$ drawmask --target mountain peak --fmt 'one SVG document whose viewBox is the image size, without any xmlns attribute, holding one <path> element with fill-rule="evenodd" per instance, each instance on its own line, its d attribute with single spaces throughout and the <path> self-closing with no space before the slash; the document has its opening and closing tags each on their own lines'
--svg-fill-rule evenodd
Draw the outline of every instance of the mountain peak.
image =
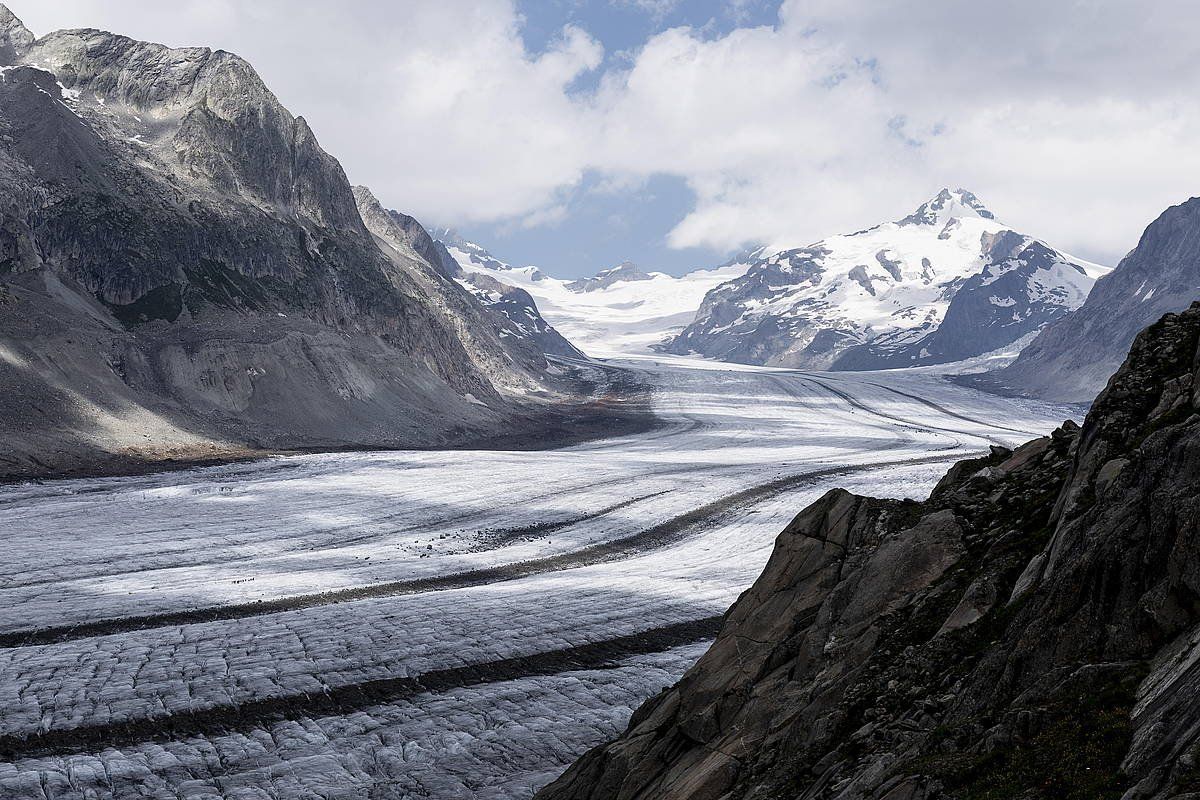
<svg viewBox="0 0 1200 800">
<path fill-rule="evenodd" d="M 452 248 L 461 252 L 467 256 L 471 264 L 499 271 L 508 271 L 514 268 L 510 265 L 498 259 L 482 246 L 461 236 L 455 228 L 444 227 L 431 230 L 430 234 L 443 248 Z"/>
<path fill-rule="evenodd" d="M 0 65 L 9 65 L 14 63 L 28 48 L 35 41 L 35 37 L 15 15 L 4 5 L 0 3 Z"/>
<path fill-rule="evenodd" d="M 936 225 L 945 224 L 949 219 L 974 216 L 986 219 L 995 219 L 994 215 L 978 198 L 975 194 L 962 188 L 952 191 L 944 187 L 932 198 L 924 203 L 912 214 L 898 222 L 902 225 Z"/>
<path fill-rule="evenodd" d="M 597 278 L 613 275 L 619 275 L 627 279 L 643 279 L 647 276 L 638 267 L 633 261 L 625 260 L 613 267 L 601 271 L 597 274 Z"/>
<path fill-rule="evenodd" d="M 617 283 L 637 281 L 652 280 L 653 276 L 642 271 L 632 261 L 624 261 L 617 265 L 602 271 L 592 278 L 580 279 L 567 284 L 566 288 L 575 292 L 588 292 L 605 289 Z"/>
</svg>

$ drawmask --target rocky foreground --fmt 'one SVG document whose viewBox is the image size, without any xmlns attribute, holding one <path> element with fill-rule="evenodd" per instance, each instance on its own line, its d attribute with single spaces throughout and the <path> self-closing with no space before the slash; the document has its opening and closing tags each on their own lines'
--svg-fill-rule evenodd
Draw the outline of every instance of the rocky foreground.
<svg viewBox="0 0 1200 800">
<path fill-rule="evenodd" d="M 1138 336 L 1126 361 L 1093 406 L 1082 429 L 1068 422 L 1048 437 L 953 466 L 926 502 L 879 500 L 834 490 L 803 511 L 781 534 L 764 573 L 728 612 L 716 642 L 681 681 L 640 708 L 621 738 L 593 750 L 538 795 L 539 800 L 585 799 L 852 798 L 1161 798 L 1198 797 L 1197 742 L 1200 723 L 1200 550 L 1197 546 L 1200 510 L 1200 303 L 1183 313 L 1167 316 Z"/>
</svg>

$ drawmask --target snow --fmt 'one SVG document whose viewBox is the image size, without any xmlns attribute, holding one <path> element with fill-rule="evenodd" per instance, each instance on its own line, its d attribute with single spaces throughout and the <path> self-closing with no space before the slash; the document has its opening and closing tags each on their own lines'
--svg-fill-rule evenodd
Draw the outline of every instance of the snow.
<svg viewBox="0 0 1200 800">
<path fill-rule="evenodd" d="M 81 92 L 77 89 L 70 89 L 66 87 L 60 81 L 55 83 L 60 90 L 62 98 L 70 103 L 76 103 L 79 101 Z"/>
<path fill-rule="evenodd" d="M 649 280 L 621 281 L 606 288 L 578 293 L 567 288 L 570 281 L 549 277 L 536 267 L 513 268 L 496 260 L 476 245 L 460 242 L 446 247 L 464 271 L 480 273 L 528 292 L 534 299 L 542 316 L 571 343 L 589 356 L 603 358 L 652 353 L 654 346 L 673 337 L 691 322 L 709 290 L 744 273 L 748 266 L 744 263 L 694 271 L 678 278 L 654 271 Z"/>
<path fill-rule="evenodd" d="M 1010 270 L 1025 266 L 1020 250 L 1037 240 L 1017 235 L 1012 256 L 988 255 L 994 243 L 1011 229 L 988 212 L 970 192 L 944 192 L 908 218 L 850 234 L 831 237 L 805 247 L 776 251 L 748 266 L 746 278 L 717 290 L 742 312 L 731 319 L 699 320 L 698 335 L 755 333 L 764 320 L 773 319 L 782 327 L 793 327 L 800 345 L 817 330 L 831 330 L 860 342 L 907 343 L 941 325 L 956 287 L 978 275 L 983 286 L 989 286 Z M 1083 303 L 1095 280 L 1111 270 L 1106 267 L 1054 251 L 1055 257 L 1029 279 L 1028 302 L 1074 309 Z M 1017 304 L 1017 298 L 991 296 L 991 304 L 1002 307 Z"/>
<path fill-rule="evenodd" d="M 822 269 L 818 279 L 793 286 L 771 288 L 772 298 L 747 312 L 747 316 L 827 317 L 850 329 L 873 332 L 877 336 L 930 323 L 940 324 L 949 305 L 947 286 L 981 272 L 985 262 L 980 240 L 1009 229 L 997 220 L 972 214 L 959 218 L 948 237 L 940 227 L 886 223 L 863 233 L 832 237 L 808 248 L 827 252 L 815 259 Z M 1083 302 L 1092 279 L 1078 272 L 1065 259 L 1046 275 L 1041 300 L 1051 295 L 1053 286 L 1072 287 L 1070 302 L 1074 308 Z M 856 267 L 864 268 L 875 294 L 847 274 Z M 781 264 L 792 258 L 809 259 L 807 251 L 796 255 L 776 254 Z M 880 256 L 899 267 L 899 279 L 881 263 Z"/>
<path fill-rule="evenodd" d="M 536 267 L 514 268 L 495 259 L 478 245 L 460 242 L 447 249 L 465 271 L 481 273 L 530 292 L 547 321 L 590 356 L 604 358 L 650 354 L 693 321 L 707 293 L 757 268 L 768 268 L 782 277 L 796 275 L 802 262 L 816 261 L 819 275 L 801 282 L 771 281 L 762 287 L 766 296 L 740 300 L 742 316 L 707 329 L 709 333 L 749 333 L 762 318 L 775 317 L 808 328 L 815 325 L 859 333 L 860 340 L 887 339 L 897 345 L 914 341 L 940 324 L 949 305 L 951 286 L 982 272 L 986 264 L 982 242 L 1010 228 L 990 215 L 982 216 L 974 204 L 953 200 L 931 217 L 935 221 L 921 226 L 897 221 L 848 235 L 832 237 L 805 248 L 782 250 L 707 270 L 698 270 L 678 278 L 654 272 L 650 280 L 621 281 L 607 288 L 578 293 L 565 287 L 571 282 L 552 278 Z M 1095 280 L 1111 269 L 1073 256 L 1063 255 L 1029 281 L 1029 301 L 1075 308 L 1082 304 Z M 982 283 L 988 285 L 1019 264 L 1015 261 L 992 264 Z M 1003 307 L 1017 304 L 1013 298 L 992 297 L 992 304 Z M 862 269 L 862 280 L 851 279 L 850 272 Z"/>
<path fill-rule="evenodd" d="M 141 477 L 58 481 L 0 488 L 0 528 L 6 532 L 6 568 L 0 581 L 0 698 L 0 731 L 10 755 L 0 762 L 0 797 L 297 797 L 526 798 L 583 751 L 622 730 L 635 706 L 679 677 L 705 647 L 708 634 L 687 632 L 718 617 L 762 570 L 776 536 L 799 509 L 836 485 L 881 496 L 923 496 L 951 461 L 995 443 L 1013 444 L 1049 430 L 1064 410 L 975 392 L 928 371 L 822 374 L 647 355 L 587 370 L 625 369 L 650 386 L 663 425 L 649 432 L 543 452 L 475 451 L 348 453 L 290 457 Z M 556 652 L 605 653 L 560 666 L 546 666 Z M 674 630 L 664 645 L 631 650 L 627 642 Z M 19 741 L 41 731 L 61 737 L 39 751 Z M 42 637 L 21 646 L 10 637 L 19 631 Z M 274 698 L 283 711 L 257 711 Z"/>
</svg>

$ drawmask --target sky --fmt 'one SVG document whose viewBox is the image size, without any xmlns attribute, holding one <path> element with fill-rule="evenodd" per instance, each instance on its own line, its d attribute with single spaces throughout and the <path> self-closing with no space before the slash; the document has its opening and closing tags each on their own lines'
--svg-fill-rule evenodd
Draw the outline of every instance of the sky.
<svg viewBox="0 0 1200 800">
<path fill-rule="evenodd" d="M 1114 265 L 1162 210 L 1195 194 L 1200 180 L 1200 106 L 1193 99 L 1200 72 L 1200 7 L 1188 0 L 1036 0 L 989 4 L 944 0 L 904 3 L 851 0 L 355 0 L 336 3 L 304 0 L 4 0 L 35 34 L 71 27 L 96 27 L 173 46 L 200 45 L 229 50 L 248 58 L 289 110 L 306 118 L 325 148 L 340 160 L 353 182 L 367 184 L 386 205 L 414 215 L 431 227 L 452 227 L 512 264 L 535 264 L 563 278 L 586 275 L 625 260 L 676 274 L 721 262 L 750 243 L 795 247 L 906 215 L 943 187 L 972 189 L 1003 222 L 1080 257 Z"/>
</svg>

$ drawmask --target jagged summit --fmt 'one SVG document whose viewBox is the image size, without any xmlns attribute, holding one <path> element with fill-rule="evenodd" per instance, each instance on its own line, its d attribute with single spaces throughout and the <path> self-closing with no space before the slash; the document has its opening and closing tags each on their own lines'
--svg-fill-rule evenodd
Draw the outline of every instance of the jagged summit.
<svg viewBox="0 0 1200 800">
<path fill-rule="evenodd" d="M 511 271 L 513 267 L 497 258 L 484 247 L 461 236 L 457 230 L 452 228 L 439 228 L 430 231 L 432 237 L 453 256 L 457 253 L 470 264 L 477 266 L 499 271 Z"/>
<path fill-rule="evenodd" d="M 99 29 L 82 28 L 55 31 L 33 41 L 22 56 L 28 61 L 49 65 L 68 88 L 83 90 L 111 101 L 118 100 L 140 109 L 158 108 L 165 104 L 207 102 L 212 112 L 227 116 L 236 108 L 258 109 L 265 104 L 278 105 L 278 100 L 248 61 L 234 53 L 202 47 L 173 48 L 159 43 L 145 42 Z"/>
<path fill-rule="evenodd" d="M 624 261 L 616 266 L 599 272 L 596 276 L 575 281 L 567 284 L 567 288 L 576 292 L 589 292 L 607 288 L 618 282 L 639 281 L 652 280 L 654 276 L 641 270 L 637 265 L 630 261 Z"/>
<path fill-rule="evenodd" d="M 36 38 L 14 14 L 4 5 L 0 3 L 0 65 L 10 65 L 26 51 Z"/>
<path fill-rule="evenodd" d="M 975 216 L 994 221 L 995 215 L 971 192 L 962 188 L 952 191 L 944 187 L 938 194 L 923 204 L 912 214 L 899 221 L 899 225 L 945 225 L 950 219 Z"/>
<path fill-rule="evenodd" d="M 693 321 L 667 349 L 676 354 L 696 353 L 728 361 L 816 369 L 875 369 L 943 363 L 977 356 L 1009 345 L 1082 304 L 1095 278 L 1105 270 L 1052 249 L 1035 238 L 1007 229 L 971 191 L 943 189 L 908 217 L 849 234 L 829 237 L 809 246 L 762 254 L 738 277 L 711 291 Z"/>
</svg>

